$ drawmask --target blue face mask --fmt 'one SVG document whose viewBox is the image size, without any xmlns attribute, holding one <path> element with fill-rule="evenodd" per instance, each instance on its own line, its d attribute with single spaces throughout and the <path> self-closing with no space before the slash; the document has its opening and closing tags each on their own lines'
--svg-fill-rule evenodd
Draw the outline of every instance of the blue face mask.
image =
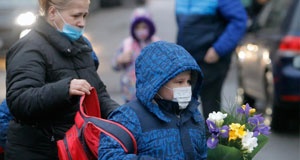
<svg viewBox="0 0 300 160">
<path fill-rule="evenodd" d="M 57 25 L 56 24 L 54 20 L 55 27 L 56 25 L 57 30 L 66 36 L 72 41 L 74 41 L 78 39 L 82 36 L 84 32 L 84 28 L 82 29 L 78 27 L 71 25 L 66 22 L 61 15 L 57 9 L 57 12 L 59 16 L 60 16 L 64 23 L 64 25 L 62 31 L 58 29 Z"/>
</svg>

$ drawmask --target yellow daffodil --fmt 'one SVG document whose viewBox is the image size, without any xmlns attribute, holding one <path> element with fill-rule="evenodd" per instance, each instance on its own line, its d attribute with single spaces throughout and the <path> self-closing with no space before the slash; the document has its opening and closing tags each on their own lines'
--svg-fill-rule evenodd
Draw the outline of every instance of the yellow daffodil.
<svg viewBox="0 0 300 160">
<path fill-rule="evenodd" d="M 246 105 L 242 105 L 243 110 L 245 111 Z"/>
<path fill-rule="evenodd" d="M 249 112 L 250 114 L 254 114 L 256 111 L 256 109 L 254 108 L 252 109 L 250 109 Z"/>
<path fill-rule="evenodd" d="M 242 137 L 248 132 L 243 129 L 245 129 L 245 125 L 241 125 L 238 123 L 233 123 L 228 127 L 230 128 L 229 133 L 229 141 L 234 140 L 236 140 L 238 138 L 242 139 Z"/>
</svg>

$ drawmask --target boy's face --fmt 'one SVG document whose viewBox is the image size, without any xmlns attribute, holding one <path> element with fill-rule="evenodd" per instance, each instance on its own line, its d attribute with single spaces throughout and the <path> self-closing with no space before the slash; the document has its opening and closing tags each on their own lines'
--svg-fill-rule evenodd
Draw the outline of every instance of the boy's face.
<svg viewBox="0 0 300 160">
<path fill-rule="evenodd" d="M 168 83 L 165 84 L 166 87 L 161 87 L 159 91 L 158 92 L 159 95 L 162 96 L 163 99 L 169 100 L 173 100 L 173 91 L 171 90 L 170 89 L 184 87 L 188 87 L 191 86 L 191 71 L 186 71 L 179 74 L 168 82 Z M 169 89 L 167 88 L 171 88 Z"/>
</svg>

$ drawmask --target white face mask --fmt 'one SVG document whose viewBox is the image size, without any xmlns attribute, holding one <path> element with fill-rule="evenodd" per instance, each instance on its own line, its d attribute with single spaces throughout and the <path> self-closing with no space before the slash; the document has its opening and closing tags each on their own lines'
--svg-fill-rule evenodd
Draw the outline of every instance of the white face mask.
<svg viewBox="0 0 300 160">
<path fill-rule="evenodd" d="M 178 102 L 179 108 L 180 109 L 185 109 L 188 105 L 191 100 L 192 94 L 191 86 L 187 87 L 174 88 L 172 89 L 166 86 L 163 86 L 168 89 L 173 90 L 173 100 L 171 101 Z"/>
</svg>

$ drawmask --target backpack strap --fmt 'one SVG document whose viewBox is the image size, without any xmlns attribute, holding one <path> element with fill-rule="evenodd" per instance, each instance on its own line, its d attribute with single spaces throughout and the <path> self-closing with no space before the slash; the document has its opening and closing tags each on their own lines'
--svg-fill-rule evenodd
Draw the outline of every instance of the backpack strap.
<svg viewBox="0 0 300 160">
<path fill-rule="evenodd" d="M 101 118 L 100 107 L 96 90 L 93 88 L 90 95 L 85 95 L 81 97 L 80 104 L 80 114 L 76 114 L 75 123 L 80 129 L 84 122 L 87 122 L 84 131 L 84 136 L 85 140 L 91 151 L 94 155 L 98 153 L 99 137 L 101 132 L 111 137 L 117 141 L 122 147 L 126 153 L 132 153 L 137 154 L 137 146 L 135 138 L 129 130 L 120 124 L 113 121 L 107 120 Z"/>
<path fill-rule="evenodd" d="M 84 136 L 87 144 L 92 151 L 90 152 L 94 153 L 93 149 L 97 149 L 95 150 L 98 151 L 98 147 L 90 147 L 95 145 L 97 146 L 99 145 L 99 141 L 100 133 L 103 133 L 117 141 L 122 147 L 126 153 L 130 153 L 137 154 L 137 146 L 135 138 L 129 130 L 120 124 L 115 122 L 103 119 L 101 119 L 90 117 L 92 118 L 88 118 L 89 123 L 88 121 L 86 128 L 85 126 Z M 100 132 L 97 134 L 95 134 L 95 132 Z M 96 135 L 97 136 L 93 138 L 92 137 Z"/>
</svg>

